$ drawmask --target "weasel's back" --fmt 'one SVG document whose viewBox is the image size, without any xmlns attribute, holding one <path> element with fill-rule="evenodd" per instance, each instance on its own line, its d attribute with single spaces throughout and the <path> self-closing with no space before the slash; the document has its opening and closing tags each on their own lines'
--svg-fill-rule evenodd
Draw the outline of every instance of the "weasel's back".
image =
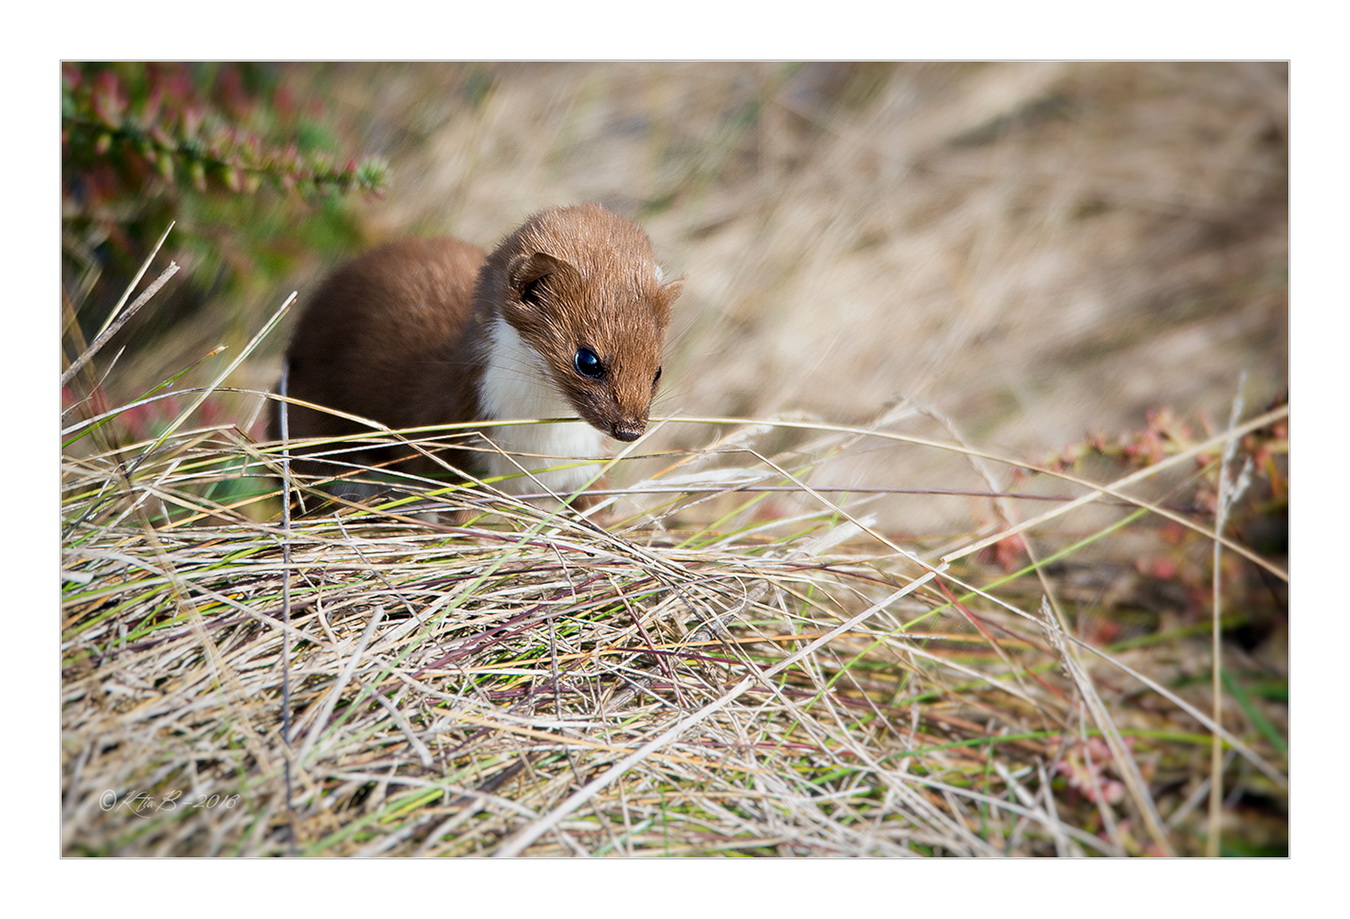
<svg viewBox="0 0 1350 919">
<path fill-rule="evenodd" d="M 474 399 L 472 374 L 464 372 L 466 362 L 460 350 L 471 313 L 476 275 L 487 255 L 483 250 L 453 238 L 404 240 L 379 246 L 345 264 L 326 280 L 302 311 L 287 354 L 289 396 L 380 421 L 392 427 L 409 427 L 457 416 L 468 406 L 459 403 Z M 289 423 L 291 437 L 329 436 L 360 431 L 363 427 L 334 416 L 292 406 Z"/>
</svg>

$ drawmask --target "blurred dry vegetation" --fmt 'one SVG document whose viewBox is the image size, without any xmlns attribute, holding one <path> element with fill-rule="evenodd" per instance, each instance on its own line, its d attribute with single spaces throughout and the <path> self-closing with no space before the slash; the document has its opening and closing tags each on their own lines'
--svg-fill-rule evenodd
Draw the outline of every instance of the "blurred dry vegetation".
<svg viewBox="0 0 1350 919">
<path fill-rule="evenodd" d="M 208 501 L 161 531 L 136 526 L 134 475 L 122 510 L 89 503 L 100 462 L 163 428 L 133 429 L 100 450 L 76 443 L 66 472 L 68 588 L 64 631 L 65 851 L 102 853 L 347 852 L 485 854 L 534 841 L 532 852 L 855 854 L 1282 853 L 1287 846 L 1287 688 L 1288 68 L 1284 63 L 542 64 L 276 65 L 263 76 L 324 125 L 335 148 L 389 164 L 382 194 L 305 203 L 281 192 L 236 209 L 183 210 L 148 278 L 173 259 L 186 267 L 95 362 L 100 407 L 126 405 L 209 354 L 178 386 L 201 386 L 225 369 L 295 289 L 303 297 L 340 257 L 403 234 L 451 234 L 488 246 L 541 207 L 590 199 L 641 222 L 669 272 L 687 274 L 655 416 L 757 419 L 763 428 L 679 421 L 659 426 L 620 481 L 652 480 L 725 436 L 728 451 L 690 463 L 714 478 L 789 468 L 786 490 L 677 503 L 624 531 L 629 542 L 574 563 L 611 588 L 617 614 L 566 576 L 544 577 L 555 549 L 528 556 L 519 589 L 485 582 L 470 620 L 409 634 L 458 579 L 474 580 L 499 537 L 459 533 L 464 553 L 404 570 L 398 552 L 449 553 L 434 530 L 367 531 L 306 603 L 296 637 L 314 653 L 295 662 L 304 753 L 281 800 L 279 590 L 274 500 L 226 514 Z M 1106 484 L 1178 456 L 1183 460 L 1112 497 L 963 556 L 960 577 L 1001 598 L 978 612 L 929 584 L 809 654 L 777 693 L 718 695 L 790 655 L 927 571 L 895 550 L 935 563 L 1085 491 L 1054 472 Z M 108 261 L 109 234 L 68 219 L 62 287 L 88 339 L 131 277 Z M 210 395 L 208 424 L 236 424 L 261 442 L 261 397 L 278 378 L 285 321 Z M 233 787 L 251 810 L 138 821 L 94 806 L 101 788 Z M 563 815 L 577 790 L 676 722 L 723 701 L 688 729 Z M 200 594 L 186 570 L 211 546 L 268 563 Z M 1223 762 L 1213 760 L 1210 623 L 1223 584 Z M 521 611 L 562 591 L 582 605 L 567 641 Z M 630 577 L 647 565 L 700 573 L 655 605 Z M 317 566 L 357 531 L 338 523 L 295 552 Z M 663 633 L 676 594 L 721 624 Z M 1226 550 L 1213 579 L 1215 514 L 1258 562 Z M 1237 505 L 1224 506 L 1225 472 L 1250 458 L 1252 477 Z M 1074 645 L 1097 648 L 1151 682 L 1074 658 Z M 155 693 L 197 700 L 201 718 L 159 712 Z M 150 567 L 109 575 L 140 539 Z M 903 632 L 919 620 L 937 651 L 919 655 Z M 640 646 L 616 678 L 600 650 Z M 189 504 L 157 478 L 166 520 Z M 1238 422 L 1266 415 L 1266 424 L 1224 441 L 1236 405 Z M 788 560 L 838 551 L 808 578 Z M 1122 517 L 1137 503 L 1163 504 L 1172 517 Z M 1205 813 L 1213 778 L 1223 778 L 1222 808 Z M 588 687 L 563 703 L 567 672 Z M 856 437 L 847 427 L 888 431 L 890 440 Z M 363 607 L 393 583 L 411 590 Z M 85 393 L 70 393 L 69 431 Z M 510 607 L 514 632 L 490 613 Z"/>
</svg>

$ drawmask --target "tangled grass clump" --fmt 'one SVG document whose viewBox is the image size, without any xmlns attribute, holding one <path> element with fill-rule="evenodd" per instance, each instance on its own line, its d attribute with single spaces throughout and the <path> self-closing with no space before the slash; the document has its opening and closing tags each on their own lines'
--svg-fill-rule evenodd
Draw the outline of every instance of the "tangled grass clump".
<svg viewBox="0 0 1350 919">
<path fill-rule="evenodd" d="M 1096 642 L 1084 622 L 1140 622 L 1157 572 L 1142 572 L 1087 620 L 1074 581 L 1103 546 L 1163 539 L 1157 518 L 1280 582 L 1287 577 L 1275 563 L 1216 530 L 1213 515 L 1177 496 L 1236 468 L 1231 446 L 1286 421 L 1286 406 L 1158 455 L 1104 485 L 1046 466 L 1035 475 L 1072 494 L 1009 492 L 990 482 L 998 523 L 930 546 L 878 529 L 872 511 L 904 490 L 847 491 L 830 477 L 839 458 L 901 444 L 948 451 L 953 462 L 997 460 L 955 443 L 924 442 L 896 431 L 891 417 L 861 428 L 798 420 L 663 419 L 711 430 L 705 449 L 656 455 L 611 475 L 628 482 L 601 522 L 431 482 L 372 505 L 331 502 L 291 521 L 278 500 L 285 445 L 251 439 L 244 426 L 187 424 L 223 380 L 177 388 L 177 414 L 138 441 L 119 436 L 119 420 L 165 394 L 97 411 L 73 396 L 64 426 L 62 683 L 63 849 L 67 854 L 802 855 L 1198 854 L 1221 839 L 1228 852 L 1278 850 L 1288 797 L 1282 703 L 1243 656 L 1215 666 L 1208 625 L 1229 629 L 1216 585 L 1214 621 L 1162 615 Z M 1205 463 L 1160 500 L 1138 495 L 1200 457 Z M 984 549 L 1016 543 L 1002 566 L 975 561 Z M 289 488 L 315 499 L 316 484 L 292 475 Z M 1218 819 L 1201 806 L 1220 788 Z M 1036 467 L 1009 463 L 1009 481 Z"/>
</svg>

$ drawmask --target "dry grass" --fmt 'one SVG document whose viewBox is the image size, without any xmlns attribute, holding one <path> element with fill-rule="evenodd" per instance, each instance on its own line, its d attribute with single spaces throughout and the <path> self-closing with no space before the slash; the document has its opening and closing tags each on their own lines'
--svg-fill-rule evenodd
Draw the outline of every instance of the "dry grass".
<svg viewBox="0 0 1350 919">
<path fill-rule="evenodd" d="M 463 528 L 419 522 L 404 505 L 319 511 L 286 527 L 210 500 L 210 488 L 262 452 L 230 430 L 182 432 L 164 442 L 67 462 L 63 741 L 67 760 L 66 850 L 73 853 L 320 854 L 1061 854 L 1196 851 L 1208 754 L 1217 738 L 1227 751 L 1227 788 L 1278 798 L 1286 792 L 1280 748 L 1252 725 L 1221 731 L 1164 666 L 1191 668 L 1204 631 L 1158 632 L 1144 656 L 1129 647 L 1096 648 L 1065 630 L 1061 613 L 1023 582 L 1049 563 L 1001 579 L 958 564 L 980 541 L 914 554 L 874 527 L 867 495 L 840 501 L 814 491 L 795 457 L 750 459 L 775 426 L 730 435 L 625 493 L 646 510 L 605 530 L 571 516 L 548 518 L 518 506 Z M 824 469 L 871 437 L 827 429 L 800 450 Z M 804 507 L 793 517 L 763 513 L 764 500 L 785 487 Z M 730 504 L 713 526 L 680 525 L 703 500 Z M 1215 447 L 1211 442 L 1149 469 L 1146 479 Z M 1095 538 L 1138 521 L 1127 502 Z M 457 507 L 458 492 L 418 498 Z M 1245 425 L 1248 430 L 1284 417 L 1283 409 Z"/>
<path fill-rule="evenodd" d="M 110 402 L 68 411 L 63 469 L 63 850 L 73 854 L 1114 854 L 1279 851 L 1288 842 L 1283 557 L 1232 526 L 1220 542 L 1204 494 L 1229 491 L 1253 438 L 1284 424 L 1283 78 L 1279 66 L 608 67 L 531 67 L 311 71 L 356 129 L 390 139 L 396 173 L 418 178 L 371 215 L 387 232 L 434 227 L 488 242 L 537 205 L 595 197 L 642 217 L 672 267 L 690 276 L 663 424 L 614 476 L 628 487 L 603 526 L 509 507 L 463 528 L 426 524 L 406 506 L 322 508 L 283 527 L 274 500 L 240 485 L 245 469 L 276 468 L 279 448 L 248 437 L 283 339 L 262 333 L 281 298 L 236 320 L 255 344 L 206 361 L 181 379 L 167 431 L 135 443 L 119 425 L 130 405 L 221 341 L 203 317 L 155 348 L 91 360 L 73 379 Z M 1143 410 L 1173 403 L 1184 416 L 1227 418 L 1244 371 L 1250 409 L 1128 467 L 1107 463 L 1013 474 L 1094 430 L 1143 429 Z M 231 420 L 203 424 L 197 397 L 209 394 Z M 1211 663 L 1216 620 L 1224 666 Z M 745 415 L 755 424 L 686 416 Z"/>
</svg>

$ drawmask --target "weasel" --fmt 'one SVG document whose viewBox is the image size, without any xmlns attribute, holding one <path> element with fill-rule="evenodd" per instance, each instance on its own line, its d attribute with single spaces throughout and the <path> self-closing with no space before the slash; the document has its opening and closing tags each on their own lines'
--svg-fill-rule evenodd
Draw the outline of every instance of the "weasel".
<svg viewBox="0 0 1350 919">
<path fill-rule="evenodd" d="M 489 253 L 454 238 L 412 239 L 381 245 L 341 267 L 323 284 L 301 314 L 287 353 L 287 396 L 383 423 L 393 429 L 482 421 L 481 436 L 502 451 L 457 451 L 445 459 L 454 467 L 482 476 L 515 475 L 495 485 L 513 495 L 546 491 L 562 498 L 581 488 L 595 473 L 594 464 L 537 472 L 573 458 L 597 458 L 605 453 L 606 438 L 633 442 L 646 430 L 651 401 L 662 376 L 661 361 L 671 305 L 682 289 L 683 278 L 667 280 L 654 259 L 651 241 L 637 225 L 597 205 L 581 205 L 544 210 L 528 219 Z M 332 455 L 332 461 L 298 460 L 299 471 L 334 475 L 350 470 L 350 464 L 372 465 L 424 475 L 444 468 L 405 447 L 343 452 L 337 444 L 314 449 Z M 291 439 L 371 433 L 369 426 L 325 412 L 290 404 L 287 422 Z M 492 422 L 532 418 L 576 418 L 581 420 L 540 425 L 499 425 Z M 377 488 L 336 483 L 326 490 L 368 496 Z M 273 414 L 272 436 L 279 434 L 279 419 Z"/>
</svg>

